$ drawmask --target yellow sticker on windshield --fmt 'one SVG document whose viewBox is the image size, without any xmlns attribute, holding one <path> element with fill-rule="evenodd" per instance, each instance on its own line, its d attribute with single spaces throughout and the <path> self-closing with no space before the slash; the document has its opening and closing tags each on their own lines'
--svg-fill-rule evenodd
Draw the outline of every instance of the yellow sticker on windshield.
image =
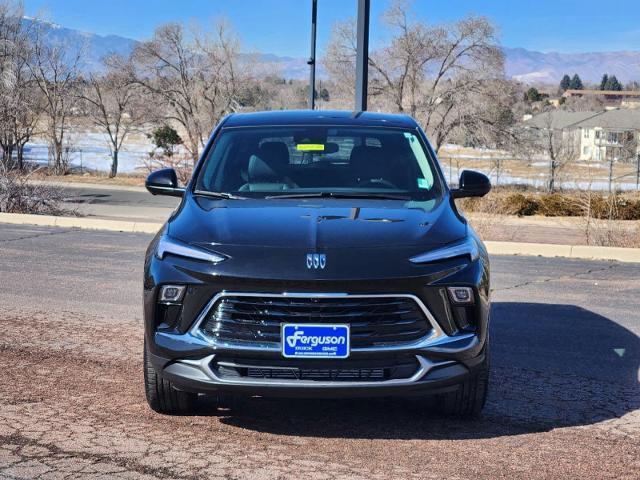
<svg viewBox="0 0 640 480">
<path fill-rule="evenodd" d="M 324 151 L 325 149 L 325 145 L 323 144 L 297 144 L 296 147 L 298 151 Z"/>
</svg>

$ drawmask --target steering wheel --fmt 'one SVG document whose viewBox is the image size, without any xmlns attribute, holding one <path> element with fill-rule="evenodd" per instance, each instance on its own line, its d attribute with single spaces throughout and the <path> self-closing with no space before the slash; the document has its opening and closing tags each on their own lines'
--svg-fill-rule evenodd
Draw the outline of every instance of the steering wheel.
<svg viewBox="0 0 640 480">
<path fill-rule="evenodd" d="M 375 187 L 380 187 L 392 189 L 397 189 L 398 187 L 392 183 L 386 180 L 382 179 L 368 179 L 362 181 L 358 183 L 357 187 L 366 187 L 370 186 Z"/>
</svg>

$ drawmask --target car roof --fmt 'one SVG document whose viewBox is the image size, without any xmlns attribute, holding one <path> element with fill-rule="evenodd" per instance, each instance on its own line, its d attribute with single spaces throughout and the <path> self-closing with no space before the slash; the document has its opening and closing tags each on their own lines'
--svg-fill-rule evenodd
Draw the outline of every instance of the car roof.
<svg viewBox="0 0 640 480">
<path fill-rule="evenodd" d="M 245 113 L 236 113 L 228 116 L 222 127 L 277 126 L 314 125 L 349 126 L 386 126 L 390 127 L 414 129 L 418 127 L 417 123 L 412 117 L 405 115 L 370 112 L 361 112 L 330 110 L 281 110 L 277 111 L 269 111 Z"/>
</svg>

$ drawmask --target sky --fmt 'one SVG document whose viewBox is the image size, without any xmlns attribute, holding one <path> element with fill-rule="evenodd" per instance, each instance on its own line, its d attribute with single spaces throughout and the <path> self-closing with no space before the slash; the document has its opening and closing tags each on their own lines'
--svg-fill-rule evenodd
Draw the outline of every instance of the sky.
<svg viewBox="0 0 640 480">
<path fill-rule="evenodd" d="M 311 0 L 88 0 L 24 0 L 26 15 L 39 16 L 66 27 L 104 35 L 112 34 L 142 40 L 150 37 L 157 25 L 172 21 L 190 22 L 194 20 L 205 26 L 221 16 L 229 21 L 241 39 L 244 51 L 256 51 L 284 56 L 305 57 L 309 55 Z M 470 14 L 484 15 L 493 20 L 499 29 L 499 38 L 502 45 L 546 52 L 570 52 L 640 50 L 640 3 L 636 0 L 539 0 L 535 1 L 507 0 L 480 1 L 476 0 L 414 0 L 413 8 L 418 19 L 430 23 L 450 22 Z M 318 48 L 321 53 L 330 36 L 332 23 L 355 16 L 357 0 L 318 0 Z M 379 16 L 389 6 L 389 0 L 371 0 L 372 10 L 370 34 L 372 47 L 385 40 L 386 36 Z"/>
</svg>

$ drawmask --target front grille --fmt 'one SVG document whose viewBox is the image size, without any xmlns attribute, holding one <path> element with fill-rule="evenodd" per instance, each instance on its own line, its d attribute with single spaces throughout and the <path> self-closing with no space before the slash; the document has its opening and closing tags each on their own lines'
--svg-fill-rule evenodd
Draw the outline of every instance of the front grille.
<svg viewBox="0 0 640 480">
<path fill-rule="evenodd" d="M 271 360 L 242 358 L 243 359 L 217 358 L 211 363 L 211 368 L 218 377 L 231 380 L 253 379 L 266 380 L 282 380 L 352 382 L 362 381 L 367 382 L 383 381 L 395 379 L 407 379 L 414 375 L 419 368 L 419 364 L 414 356 L 388 359 L 361 361 L 349 359 L 320 362 L 313 360 L 313 366 L 307 362 L 301 361 L 270 359 Z"/>
<path fill-rule="evenodd" d="M 221 298 L 214 304 L 200 327 L 205 334 L 217 340 L 237 343 L 250 344 L 255 343 L 280 345 L 281 325 L 285 323 L 307 323 L 350 324 L 351 348 L 362 348 L 399 345 L 419 340 L 429 334 L 432 327 L 422 310 L 412 298 L 400 297 L 331 297 L 309 298 L 254 296 L 226 296 Z"/>
</svg>

